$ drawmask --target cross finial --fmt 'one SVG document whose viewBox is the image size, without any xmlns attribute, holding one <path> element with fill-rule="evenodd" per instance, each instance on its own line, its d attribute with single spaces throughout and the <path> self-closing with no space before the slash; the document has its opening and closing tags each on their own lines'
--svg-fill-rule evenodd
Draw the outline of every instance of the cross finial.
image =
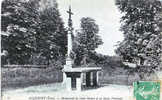
<svg viewBox="0 0 162 100">
<path fill-rule="evenodd" d="M 73 14 L 71 10 L 71 6 L 69 6 L 69 11 L 66 12 L 69 14 L 69 18 L 71 18 L 71 14 L 72 16 Z"/>
<path fill-rule="evenodd" d="M 72 22 L 71 15 L 73 15 L 72 11 L 71 10 L 71 6 L 69 6 L 69 10 L 66 12 L 69 14 L 69 18 L 68 21 L 69 19 L 68 23 L 69 27 L 72 27 Z"/>
</svg>

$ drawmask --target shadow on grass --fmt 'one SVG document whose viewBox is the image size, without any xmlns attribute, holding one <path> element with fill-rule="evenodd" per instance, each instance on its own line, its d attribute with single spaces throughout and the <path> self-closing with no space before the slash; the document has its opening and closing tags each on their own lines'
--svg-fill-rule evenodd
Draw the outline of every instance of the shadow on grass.
<svg viewBox="0 0 162 100">
<path fill-rule="evenodd" d="M 82 87 L 82 91 L 86 91 L 98 89 L 109 85 L 107 84 L 102 84 L 104 85 L 92 86 L 87 86 L 89 87 L 84 86 Z"/>
</svg>

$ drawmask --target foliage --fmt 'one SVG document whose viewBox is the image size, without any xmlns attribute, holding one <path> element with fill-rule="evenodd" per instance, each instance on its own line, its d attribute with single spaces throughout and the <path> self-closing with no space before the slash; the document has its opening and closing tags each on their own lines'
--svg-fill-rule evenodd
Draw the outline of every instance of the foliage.
<svg viewBox="0 0 162 100">
<path fill-rule="evenodd" d="M 32 44 L 33 40 L 32 38 L 33 34 L 35 31 L 38 24 L 38 19 L 37 21 L 38 14 L 37 7 L 38 9 L 37 0 L 33 1 L 26 2 L 21 0 L 4 0 L 2 3 L 2 25 L 1 27 L 3 32 L 4 32 L 8 35 L 2 35 L 2 51 L 7 51 L 7 55 L 5 58 L 7 59 L 2 59 L 4 63 L 11 62 L 9 63 L 15 64 L 20 63 L 18 64 L 28 63 L 28 59 L 30 58 L 31 54 L 34 50 L 34 45 Z M 4 61 L 7 60 L 6 62 Z"/>
<path fill-rule="evenodd" d="M 36 35 L 36 40 L 37 52 L 35 53 L 39 54 L 39 56 L 45 57 L 48 65 L 50 62 L 50 60 L 58 60 L 60 57 L 65 56 L 66 52 L 66 47 L 67 39 L 66 35 L 67 33 L 64 27 L 64 24 L 60 16 L 57 6 L 56 2 L 55 4 L 54 2 L 52 6 L 49 5 L 49 3 L 52 1 L 47 0 L 46 2 L 47 4 L 43 4 L 47 6 L 45 7 L 41 7 L 43 8 L 40 12 L 40 27 L 42 27 L 38 31 Z"/>
<path fill-rule="evenodd" d="M 85 63 L 86 62 L 90 62 L 87 60 L 91 60 L 87 57 L 89 57 L 91 52 L 94 52 L 96 48 L 98 48 L 99 45 L 103 44 L 103 43 L 99 35 L 98 36 L 99 32 L 99 28 L 97 24 L 96 24 L 94 19 L 87 17 L 83 17 L 81 20 L 81 28 L 82 29 L 78 30 L 77 35 L 74 41 L 74 51 L 76 55 L 75 62 L 77 62 L 77 64 Z M 83 61 L 84 59 L 85 61 L 85 62 Z"/>
<path fill-rule="evenodd" d="M 66 51 L 66 31 L 64 27 L 64 24 L 60 16 L 55 0 L 51 3 L 47 2 L 50 0 L 46 0 L 46 2 L 44 2 L 41 0 L 31 0 L 27 1 L 19 0 L 4 0 L 2 3 L 2 31 L 8 35 L 2 35 L 2 51 L 7 51 L 6 55 L 2 57 L 2 61 L 4 65 L 8 63 L 13 64 L 37 64 L 41 63 L 45 64 L 49 64 L 50 60 L 62 58 L 64 58 Z M 44 4 L 46 3 L 46 7 L 42 6 L 42 1 Z"/>
<path fill-rule="evenodd" d="M 162 34 L 160 33 L 161 31 L 159 25 L 160 25 L 161 17 L 159 14 L 162 10 L 161 9 L 162 5 L 161 5 L 160 1 L 156 0 L 116 0 L 116 4 L 119 9 L 123 15 L 121 19 L 121 31 L 123 32 L 124 36 L 124 40 L 121 42 L 120 42 L 116 51 L 116 53 L 122 57 L 124 61 L 127 61 L 131 63 L 136 63 L 140 65 L 145 65 L 150 66 L 151 69 L 156 67 L 159 66 L 160 62 L 161 62 L 160 59 L 162 51 Z"/>
</svg>

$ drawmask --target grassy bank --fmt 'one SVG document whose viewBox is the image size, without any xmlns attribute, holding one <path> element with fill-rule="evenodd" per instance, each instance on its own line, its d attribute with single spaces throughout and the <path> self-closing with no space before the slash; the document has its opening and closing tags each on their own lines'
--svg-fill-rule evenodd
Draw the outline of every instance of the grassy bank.
<svg viewBox="0 0 162 100">
<path fill-rule="evenodd" d="M 2 89 L 11 88 L 25 87 L 33 85 L 45 84 L 50 83 L 61 82 L 62 80 L 62 74 L 61 69 L 60 69 L 53 67 L 48 67 L 48 66 L 45 68 L 32 68 L 32 66 L 28 68 L 26 68 L 19 66 L 20 67 L 12 68 L 6 68 L 2 67 Z"/>
</svg>

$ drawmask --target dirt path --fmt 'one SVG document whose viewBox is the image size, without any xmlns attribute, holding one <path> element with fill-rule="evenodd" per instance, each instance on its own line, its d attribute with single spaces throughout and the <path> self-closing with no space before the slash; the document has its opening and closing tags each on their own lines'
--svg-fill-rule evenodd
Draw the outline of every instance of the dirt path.
<svg viewBox="0 0 162 100">
<path fill-rule="evenodd" d="M 95 89 L 93 89 L 82 91 L 66 91 L 61 84 L 48 84 L 46 85 L 36 86 L 32 86 L 27 88 L 14 90 L 5 91 L 3 94 L 3 99 L 1 100 L 100 100 L 98 99 L 105 100 L 130 100 L 130 99 L 132 96 L 132 87 L 125 86 L 119 85 L 106 85 L 106 86 Z"/>
</svg>

